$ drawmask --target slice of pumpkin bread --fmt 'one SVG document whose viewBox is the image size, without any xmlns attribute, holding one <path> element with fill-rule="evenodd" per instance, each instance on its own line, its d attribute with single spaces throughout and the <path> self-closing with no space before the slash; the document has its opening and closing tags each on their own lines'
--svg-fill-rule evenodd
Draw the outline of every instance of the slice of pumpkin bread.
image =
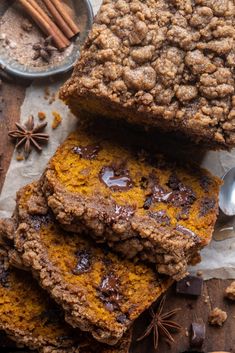
<svg viewBox="0 0 235 353">
<path fill-rule="evenodd" d="M 32 349 L 37 349 L 41 350 L 47 347 L 48 353 L 53 347 L 57 349 L 73 347 L 74 343 L 79 344 L 79 339 L 75 336 L 79 337 L 79 332 L 71 328 L 64 321 L 62 312 L 46 294 L 40 287 L 32 277 L 30 273 L 10 267 L 9 263 L 8 252 L 0 244 L 0 314 L 1 318 L 0 323 L 0 329 L 5 331 L 9 336 L 19 344 L 26 346 Z M 81 344 L 84 341 L 80 339 Z"/>
<path fill-rule="evenodd" d="M 221 181 L 207 171 L 187 162 L 177 161 L 169 156 L 165 151 L 161 152 L 152 149 L 150 153 L 142 148 L 141 136 L 136 139 L 128 130 L 120 136 L 108 129 L 108 136 L 92 127 L 81 128 L 76 132 L 72 133 L 59 148 L 50 162 L 42 179 L 42 187 L 49 205 L 59 222 L 68 230 L 78 232 L 88 231 L 91 236 L 99 243 L 107 242 L 111 248 L 129 258 L 140 259 L 155 264 L 158 272 L 171 276 L 177 280 L 185 276 L 188 264 L 196 262 L 199 250 L 209 243 L 218 211 L 218 194 Z M 128 138 L 123 141 L 124 134 L 128 134 Z"/>
<path fill-rule="evenodd" d="M 91 238 L 83 235 L 68 233 L 62 230 L 49 212 L 46 202 L 37 184 L 31 184 L 22 189 L 18 194 L 15 215 L 18 225 L 14 238 L 15 246 L 25 266 L 29 267 L 38 279 L 42 287 L 48 291 L 58 304 L 62 306 L 65 312 L 65 319 L 74 327 L 78 327 L 84 331 L 88 331 L 99 341 L 110 344 L 116 344 L 139 315 L 147 308 L 168 288 L 172 281 L 168 279 L 163 280 L 151 269 L 143 264 L 136 264 L 128 260 L 121 259 L 110 252 L 94 243 Z"/>
<path fill-rule="evenodd" d="M 128 331 L 116 346 L 111 347 L 100 343 L 94 340 L 91 335 L 69 326 L 64 320 L 64 315 L 63 311 L 48 295 L 38 284 L 24 265 L 15 249 L 11 249 L 2 238 L 11 238 L 14 232 L 15 224 L 14 219 L 0 221 L 0 234 L 1 238 L 0 251 L 0 313 L 1 317 L 0 324 L 0 330 L 8 334 L 17 344 L 37 350 L 42 353 L 128 353 L 131 341 L 131 331 Z"/>
</svg>

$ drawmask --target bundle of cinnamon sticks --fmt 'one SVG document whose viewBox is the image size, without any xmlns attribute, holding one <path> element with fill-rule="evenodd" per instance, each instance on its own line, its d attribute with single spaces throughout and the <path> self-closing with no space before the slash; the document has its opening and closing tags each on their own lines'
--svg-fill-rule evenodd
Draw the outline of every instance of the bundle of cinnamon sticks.
<svg viewBox="0 0 235 353">
<path fill-rule="evenodd" d="M 42 0 L 48 11 L 48 15 L 43 9 L 36 0 L 19 0 L 19 2 L 25 10 L 41 29 L 47 36 L 51 36 L 53 39 L 55 44 L 59 49 L 63 49 L 70 45 L 70 41 L 73 37 L 79 33 L 79 28 L 70 16 L 61 0 Z"/>
</svg>

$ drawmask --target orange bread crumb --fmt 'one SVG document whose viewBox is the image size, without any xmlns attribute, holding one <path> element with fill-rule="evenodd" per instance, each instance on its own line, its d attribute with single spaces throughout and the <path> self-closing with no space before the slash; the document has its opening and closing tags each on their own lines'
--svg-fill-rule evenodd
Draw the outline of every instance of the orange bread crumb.
<svg viewBox="0 0 235 353">
<path fill-rule="evenodd" d="M 54 118 L 52 124 L 52 129 L 56 129 L 61 123 L 62 122 L 62 118 L 60 114 L 56 112 L 52 112 L 52 114 Z"/>
<path fill-rule="evenodd" d="M 38 116 L 39 120 L 45 120 L 46 118 L 46 114 L 43 112 L 38 112 Z"/>
</svg>

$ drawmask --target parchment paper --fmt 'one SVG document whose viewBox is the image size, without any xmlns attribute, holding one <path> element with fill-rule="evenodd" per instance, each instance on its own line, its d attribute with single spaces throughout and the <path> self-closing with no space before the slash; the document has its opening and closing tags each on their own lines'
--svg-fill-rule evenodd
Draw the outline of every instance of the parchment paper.
<svg viewBox="0 0 235 353">
<path fill-rule="evenodd" d="M 50 105 L 49 100 L 45 98 L 45 83 L 35 82 L 27 89 L 24 102 L 21 108 L 21 115 L 20 119 L 22 123 L 26 121 L 29 115 L 33 114 L 36 118 L 39 111 L 46 112 L 48 124 L 47 130 L 50 135 L 50 142 L 39 157 L 37 152 L 33 151 L 27 161 L 18 162 L 15 155 L 13 155 L 0 198 L 0 218 L 10 217 L 15 207 L 15 195 L 18 189 L 30 182 L 39 178 L 43 171 L 49 159 L 54 153 L 59 144 L 65 139 L 69 132 L 74 130 L 76 126 L 76 118 L 71 114 L 63 103 L 57 99 Z M 195 267 L 191 268 L 192 273 L 202 269 L 204 279 L 215 278 L 220 278 L 224 279 L 231 278 L 235 278 L 235 231 L 234 237 L 220 242 L 213 240 L 209 246 L 202 251 L 202 262 Z M 235 150 L 229 153 L 227 152 L 207 152 L 201 164 L 216 175 L 221 177 L 227 170 L 235 165 Z M 52 112 L 54 111 L 59 112 L 63 118 L 62 123 L 56 130 L 51 130 L 51 123 L 53 119 Z M 63 81 L 55 83 L 46 84 L 51 95 L 58 92 L 58 88 L 62 85 Z M 94 10 L 96 14 L 102 0 L 93 0 L 92 3 Z"/>
</svg>

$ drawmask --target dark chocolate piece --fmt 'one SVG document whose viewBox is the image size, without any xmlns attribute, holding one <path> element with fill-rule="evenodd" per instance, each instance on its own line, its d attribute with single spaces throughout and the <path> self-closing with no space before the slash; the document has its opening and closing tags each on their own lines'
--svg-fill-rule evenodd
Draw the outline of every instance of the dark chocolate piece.
<svg viewBox="0 0 235 353">
<path fill-rule="evenodd" d="M 153 200 L 153 196 L 152 194 L 148 196 L 147 196 L 144 203 L 143 207 L 146 211 L 147 210 L 151 207 Z"/>
<path fill-rule="evenodd" d="M 213 210 L 216 204 L 216 203 L 215 199 L 206 197 L 206 198 L 203 199 L 201 203 L 200 210 L 200 216 L 202 217 L 204 216 L 212 210 Z"/>
<path fill-rule="evenodd" d="M 36 215 L 30 215 L 30 220 L 33 227 L 36 231 L 39 231 L 43 225 L 45 225 L 52 221 L 53 216 L 49 213 L 48 213 L 45 215 L 40 216 L 35 214 Z"/>
<path fill-rule="evenodd" d="M 181 184 L 179 179 L 178 178 L 175 174 L 172 174 L 169 178 L 169 180 L 167 184 L 172 190 L 179 190 L 179 188 L 180 184 Z"/>
<path fill-rule="evenodd" d="M 167 202 L 172 192 L 168 190 L 166 190 L 158 184 L 160 183 L 156 177 L 156 175 L 150 174 L 148 184 L 150 188 L 151 192 L 147 197 L 144 206 L 144 208 L 147 209 L 150 207 L 153 202 Z"/>
<path fill-rule="evenodd" d="M 177 207 L 186 207 L 186 206 L 190 207 L 194 202 L 196 198 L 195 194 L 191 188 L 185 185 L 179 180 L 177 176 L 173 175 L 170 176 L 170 177 L 167 185 L 174 191 L 168 195 L 170 196 L 167 198 L 167 202 L 171 203 Z"/>
<path fill-rule="evenodd" d="M 149 182 L 151 189 L 151 194 L 147 196 L 143 208 L 148 210 L 153 202 L 163 202 L 170 203 L 177 207 L 183 207 L 185 212 L 187 212 L 192 204 L 193 204 L 196 198 L 195 194 L 191 188 L 185 185 L 174 175 L 170 176 L 167 186 L 173 191 L 166 190 L 159 185 L 157 180 L 155 176 L 150 175 Z"/>
<path fill-rule="evenodd" d="M 207 191 L 208 193 L 209 187 L 212 183 L 212 181 L 208 176 L 204 175 L 200 178 L 200 185 L 206 193 Z"/>
<path fill-rule="evenodd" d="M 125 323 L 127 320 L 127 316 L 125 314 L 121 314 L 117 316 L 117 322 L 121 323 Z"/>
<path fill-rule="evenodd" d="M 191 339 L 190 343 L 192 348 L 201 348 L 205 340 L 206 330 L 206 328 L 204 323 L 201 319 L 199 322 L 193 322 L 191 325 Z"/>
<path fill-rule="evenodd" d="M 154 219 L 159 223 L 162 225 L 170 225 L 170 219 L 167 215 L 165 210 L 158 210 L 160 211 L 149 212 L 149 216 Z"/>
<path fill-rule="evenodd" d="M 103 278 L 98 289 L 99 289 L 100 293 L 99 297 L 103 302 L 106 308 L 111 312 L 119 308 L 120 293 L 119 292 L 119 282 L 117 277 L 112 273 L 109 274 Z"/>
<path fill-rule="evenodd" d="M 118 287 L 119 287 L 118 283 L 118 279 L 117 278 L 114 274 L 110 273 L 110 274 L 104 277 L 101 282 L 100 287 L 101 292 L 106 294 L 107 295 L 111 295 L 115 294 L 115 297 L 118 291 Z"/>
<path fill-rule="evenodd" d="M 158 185 L 154 185 L 153 190 L 153 201 L 159 202 L 163 202 L 168 201 L 168 200 L 170 197 L 172 193 L 163 189 L 162 187 Z"/>
<path fill-rule="evenodd" d="M 200 296 L 202 293 L 203 279 L 199 277 L 195 276 L 186 276 L 186 277 L 176 283 L 176 292 L 177 294 L 181 294 L 195 296 Z"/>
<path fill-rule="evenodd" d="M 127 220 L 134 214 L 135 210 L 133 207 L 129 206 L 125 206 L 115 205 L 114 220 L 124 219 Z"/>
<path fill-rule="evenodd" d="M 81 157 L 88 160 L 92 160 L 96 158 L 100 149 L 101 149 L 99 145 L 88 145 L 86 146 L 80 146 L 74 147 L 73 151 Z"/>
<path fill-rule="evenodd" d="M 123 169 L 119 170 L 114 169 L 112 166 L 107 166 L 102 168 L 99 175 L 101 182 L 102 182 L 108 187 L 114 191 L 121 191 L 130 189 L 133 185 L 132 181 L 127 171 Z"/>
<path fill-rule="evenodd" d="M 75 269 L 72 270 L 73 274 L 78 275 L 89 271 L 90 270 L 91 262 L 90 253 L 85 250 L 81 251 L 79 251 L 76 255 L 78 259 L 78 261 Z"/>
</svg>

